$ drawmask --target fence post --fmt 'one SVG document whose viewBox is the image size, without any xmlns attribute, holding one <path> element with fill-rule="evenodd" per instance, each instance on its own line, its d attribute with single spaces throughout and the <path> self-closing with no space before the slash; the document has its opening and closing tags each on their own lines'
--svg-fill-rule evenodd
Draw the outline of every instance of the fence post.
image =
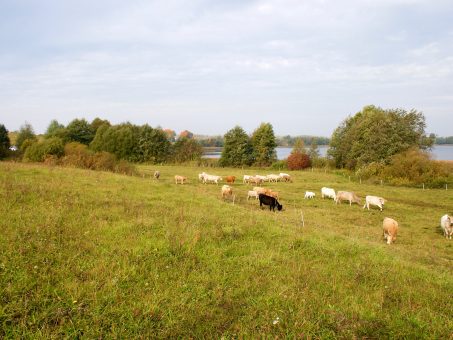
<svg viewBox="0 0 453 340">
<path fill-rule="evenodd" d="M 351 176 L 349 176 L 349 181 L 351 181 Z"/>
<path fill-rule="evenodd" d="M 303 213 L 301 210 L 301 215 L 302 227 L 304 227 L 304 218 Z"/>
<path fill-rule="evenodd" d="M 383 184 L 383 182 L 381 178 L 380 183 L 382 186 Z"/>
<path fill-rule="evenodd" d="M 423 187 L 422 187 L 424 191 L 425 189 L 425 184 L 423 182 Z"/>
<path fill-rule="evenodd" d="M 445 189 L 448 190 L 448 184 L 446 184 Z"/>
</svg>

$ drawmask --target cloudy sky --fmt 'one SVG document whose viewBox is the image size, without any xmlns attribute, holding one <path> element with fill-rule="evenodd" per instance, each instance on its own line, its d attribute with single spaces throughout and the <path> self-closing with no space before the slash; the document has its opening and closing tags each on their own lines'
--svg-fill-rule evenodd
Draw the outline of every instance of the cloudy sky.
<svg viewBox="0 0 453 340">
<path fill-rule="evenodd" d="M 271 122 L 277 135 L 296 135 L 305 134 L 329 136 L 343 119 L 370 104 L 388 108 L 418 109 L 425 114 L 429 131 L 444 136 L 453 134 L 453 0 L 271 0 L 267 1 L 239 0 L 142 1 L 134 0 L 0 0 L 0 121 L 10 130 L 17 130 L 27 120 L 40 134 L 53 118 L 65 124 L 75 118 L 93 119 L 98 116 L 116 123 L 127 121 L 178 130 L 186 129 L 201 134 L 221 134 L 238 124 L 250 133 L 262 122 Z"/>
</svg>

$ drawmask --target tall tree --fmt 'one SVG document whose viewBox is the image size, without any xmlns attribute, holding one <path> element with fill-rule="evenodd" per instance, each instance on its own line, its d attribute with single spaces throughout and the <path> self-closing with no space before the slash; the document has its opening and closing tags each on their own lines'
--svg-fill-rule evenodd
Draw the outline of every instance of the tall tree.
<svg viewBox="0 0 453 340">
<path fill-rule="evenodd" d="M 32 143 L 37 141 L 37 138 L 32 126 L 28 123 L 27 122 L 23 125 L 22 125 L 17 136 L 16 141 L 16 146 L 21 152 L 25 152 L 26 147 L 27 147 Z"/>
<path fill-rule="evenodd" d="M 275 162 L 277 158 L 275 149 L 277 145 L 272 125 L 269 123 L 262 123 L 253 133 L 251 139 L 254 155 L 255 160 L 255 164 L 259 166 L 268 166 Z"/>
<path fill-rule="evenodd" d="M 311 144 L 308 153 L 309 156 L 312 161 L 318 159 L 320 155 L 319 152 L 316 138 L 314 138 L 311 140 Z"/>
<path fill-rule="evenodd" d="M 66 130 L 64 125 L 59 123 L 58 121 L 54 119 L 50 123 L 46 130 L 45 135 L 44 133 L 45 138 L 59 137 L 60 138 L 65 139 Z"/>
<path fill-rule="evenodd" d="M 101 125 L 104 125 L 111 126 L 110 122 L 108 120 L 104 120 L 100 118 L 96 117 L 90 124 L 93 134 L 95 135 L 98 129 Z"/>
<path fill-rule="evenodd" d="M 249 137 L 246 133 L 240 126 L 237 126 L 227 132 L 224 136 L 224 146 L 219 163 L 223 166 L 234 166 L 251 165 L 253 162 L 253 148 Z"/>
<path fill-rule="evenodd" d="M 425 131 L 426 124 L 424 114 L 415 110 L 407 111 L 400 109 L 393 109 L 385 110 L 381 108 L 373 106 L 365 106 L 362 111 L 342 122 L 339 127 L 335 130 L 332 136 L 328 153 L 335 161 L 337 167 L 346 167 L 352 169 L 374 162 L 388 163 L 393 155 L 405 151 L 414 146 L 424 149 L 430 148 L 435 140 L 426 136 Z"/>
<path fill-rule="evenodd" d="M 146 162 L 151 162 L 155 163 L 164 162 L 167 158 L 170 152 L 170 142 L 168 141 L 166 133 L 160 129 L 154 129 L 148 125 L 144 125 L 139 128 L 138 146 L 140 153 L 140 157 L 139 161 Z"/>
<path fill-rule="evenodd" d="M 8 131 L 4 125 L 2 124 L 0 124 L 0 159 L 1 159 L 5 158 L 8 154 L 10 145 L 10 140 L 8 135 Z"/>
<path fill-rule="evenodd" d="M 91 125 L 84 119 L 75 119 L 70 122 L 66 128 L 67 132 L 67 141 L 73 141 L 78 142 L 87 145 L 89 145 L 93 139 L 95 135 L 95 133 Z"/>
<path fill-rule="evenodd" d="M 201 145 L 197 140 L 183 137 L 177 140 L 172 147 L 173 149 L 173 160 L 177 163 L 181 163 L 189 161 L 200 159 L 203 151 Z"/>
</svg>

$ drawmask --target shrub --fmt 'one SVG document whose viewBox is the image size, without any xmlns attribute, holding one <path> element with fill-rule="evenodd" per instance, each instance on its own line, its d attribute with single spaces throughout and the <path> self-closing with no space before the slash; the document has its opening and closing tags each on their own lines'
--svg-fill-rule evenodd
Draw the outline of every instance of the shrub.
<svg viewBox="0 0 453 340">
<path fill-rule="evenodd" d="M 40 142 L 34 143 L 27 147 L 24 156 L 24 160 L 26 161 L 43 162 L 47 156 L 52 155 L 56 157 L 61 157 L 64 153 L 64 147 L 63 143 L 61 139 L 57 137 L 53 137 Z M 24 144 L 28 141 L 26 141 L 22 144 Z"/>
<path fill-rule="evenodd" d="M 279 160 L 272 163 L 271 168 L 275 170 L 284 170 L 288 169 L 287 165 L 287 161 L 285 160 Z"/>
<path fill-rule="evenodd" d="M 308 167 L 310 167 L 311 164 L 310 159 L 308 155 L 300 152 L 295 152 L 291 154 L 290 154 L 287 159 L 287 166 L 289 170 L 299 170 L 304 169 Z"/>
</svg>

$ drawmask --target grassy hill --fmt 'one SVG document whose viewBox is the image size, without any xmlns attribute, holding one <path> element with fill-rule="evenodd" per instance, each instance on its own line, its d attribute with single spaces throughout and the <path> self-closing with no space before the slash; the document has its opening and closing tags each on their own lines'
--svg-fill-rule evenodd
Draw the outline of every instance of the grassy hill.
<svg viewBox="0 0 453 340">
<path fill-rule="evenodd" d="M 0 337 L 82 337 L 187 337 L 346 337 L 452 338 L 453 241 L 443 238 L 439 225 L 440 216 L 453 212 L 453 195 L 451 190 L 425 190 L 351 183 L 344 177 L 318 172 L 293 172 L 294 183 L 265 184 L 279 191 L 285 211 L 275 213 L 260 209 L 257 201 L 246 201 L 247 186 L 240 183 L 233 185 L 236 198 L 234 203 L 220 198 L 220 186 L 199 184 L 197 178 L 200 168 L 164 166 L 139 168 L 147 177 L 131 177 L 101 172 L 0 162 Z M 367 194 L 381 195 L 389 200 L 383 213 L 378 210 L 364 211 L 361 206 L 344 204 L 340 206 L 319 197 L 321 186 L 354 191 L 363 197 Z M 395 219 L 401 224 L 395 245 L 387 246 L 382 239 L 382 220 L 386 215 Z M 245 174 L 270 172 L 234 169 L 206 169 L 211 173 L 241 177 Z M 189 176 L 188 185 L 174 185 L 174 174 Z M 303 200 L 305 190 L 316 191 L 315 200 Z M 148 177 L 156 168 L 162 173 L 159 182 Z M 301 212 L 306 226 L 301 225 Z"/>
</svg>

